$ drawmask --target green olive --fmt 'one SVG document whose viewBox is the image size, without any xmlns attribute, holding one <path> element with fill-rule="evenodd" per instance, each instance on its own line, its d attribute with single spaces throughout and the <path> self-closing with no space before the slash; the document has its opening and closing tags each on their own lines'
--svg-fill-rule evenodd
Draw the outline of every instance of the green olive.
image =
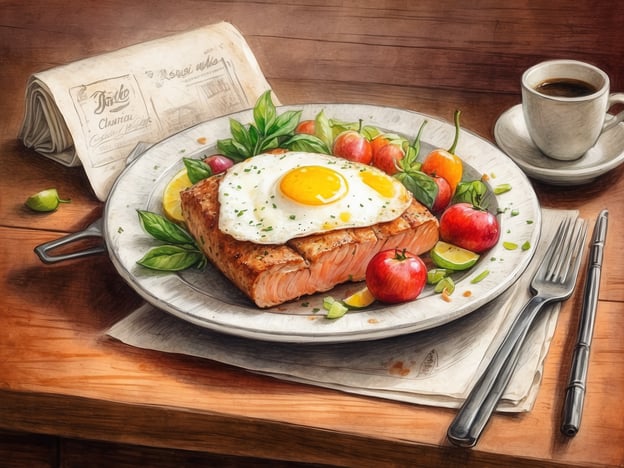
<svg viewBox="0 0 624 468">
<path fill-rule="evenodd" d="M 64 200 L 60 198 L 56 189 L 52 188 L 37 193 L 31 196 L 26 200 L 25 205 L 34 211 L 43 212 L 47 212 L 56 210 L 60 203 L 69 203 L 71 200 Z"/>
</svg>

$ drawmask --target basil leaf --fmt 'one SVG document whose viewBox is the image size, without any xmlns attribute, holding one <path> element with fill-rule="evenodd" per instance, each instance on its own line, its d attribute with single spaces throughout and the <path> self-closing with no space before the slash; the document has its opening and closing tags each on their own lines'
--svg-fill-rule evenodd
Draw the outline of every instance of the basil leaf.
<svg viewBox="0 0 624 468">
<path fill-rule="evenodd" d="M 334 138 L 330 124 L 323 110 L 321 110 L 315 118 L 315 136 L 319 138 L 327 147 L 327 148 L 331 148 Z"/>
<path fill-rule="evenodd" d="M 270 139 L 291 134 L 295 129 L 299 122 L 302 111 L 287 111 L 276 117 L 271 126 L 266 129 L 264 136 L 266 139 Z"/>
<path fill-rule="evenodd" d="M 217 144 L 218 151 L 236 162 L 240 162 L 246 158 L 239 150 L 238 144 L 231 138 L 227 139 L 219 140 L 218 139 Z"/>
<path fill-rule="evenodd" d="M 194 244 L 193 238 L 183 229 L 181 227 L 162 216 L 152 212 L 141 210 L 137 210 L 141 224 L 145 231 L 153 237 L 164 242 L 176 244 Z"/>
<path fill-rule="evenodd" d="M 204 256 L 201 252 L 195 249 L 188 249 L 181 246 L 169 245 L 166 245 L 153 248 L 144 255 L 137 263 L 147 268 L 162 271 L 181 271 L 199 263 L 203 262 Z"/>
<path fill-rule="evenodd" d="M 196 159 L 186 158 L 182 158 L 187 171 L 188 176 L 190 181 L 194 184 L 202 180 L 212 176 L 212 171 L 209 165 L 202 160 Z"/>
<path fill-rule="evenodd" d="M 487 192 L 487 188 L 486 184 L 479 180 L 472 180 L 474 181 L 460 182 L 457 186 L 456 191 L 452 201 L 453 204 L 462 202 L 469 203 L 481 209 L 484 201 L 484 196 Z"/>
<path fill-rule="evenodd" d="M 327 145 L 319 138 L 313 135 L 305 134 L 296 134 L 281 144 L 290 150 L 295 151 L 309 152 L 314 153 L 331 154 L 331 153 Z"/>
<path fill-rule="evenodd" d="M 347 122 L 334 119 L 330 119 L 329 124 L 332 129 L 333 136 L 334 138 L 339 134 L 344 131 L 349 130 L 356 130 L 356 131 L 360 129 L 360 122 Z"/>
<path fill-rule="evenodd" d="M 371 126 L 365 126 L 361 129 L 360 133 L 364 136 L 370 141 L 382 133 L 377 127 Z"/>
<path fill-rule="evenodd" d="M 438 188 L 433 178 L 419 171 L 402 171 L 397 173 L 394 177 L 401 181 L 406 188 L 411 192 L 417 200 L 429 209 L 432 207 L 438 192 Z"/>
<path fill-rule="evenodd" d="M 256 152 L 256 154 L 258 154 L 266 152 L 270 150 L 282 147 L 281 142 L 280 144 L 280 139 L 276 138 L 269 140 L 263 140 L 261 145 Z"/>
<path fill-rule="evenodd" d="M 259 97 L 253 110 L 254 121 L 260 134 L 265 135 L 269 127 L 273 125 L 276 117 L 276 109 L 271 98 L 271 91 L 269 90 L 264 93 Z"/>
<path fill-rule="evenodd" d="M 257 140 L 257 134 L 255 140 L 250 133 L 251 127 L 249 130 L 243 125 L 239 122 L 233 119 L 230 119 L 230 129 L 232 136 L 233 142 L 237 143 L 239 151 L 244 157 L 248 157 L 252 155 L 253 149 Z"/>
</svg>

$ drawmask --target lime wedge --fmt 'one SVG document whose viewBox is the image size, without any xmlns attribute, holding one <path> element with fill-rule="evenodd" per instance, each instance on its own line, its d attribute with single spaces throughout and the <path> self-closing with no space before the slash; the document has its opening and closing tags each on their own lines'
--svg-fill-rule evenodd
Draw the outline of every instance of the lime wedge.
<svg viewBox="0 0 624 468">
<path fill-rule="evenodd" d="M 458 271 L 467 269 L 473 266 L 479 258 L 479 255 L 475 253 L 457 246 L 447 243 L 443 241 L 439 241 L 430 252 L 430 256 L 435 265 L 442 268 Z"/>
<path fill-rule="evenodd" d="M 370 305 L 374 302 L 375 298 L 366 286 L 364 288 L 356 292 L 342 301 L 348 307 L 352 309 L 360 309 L 366 307 Z"/>
</svg>

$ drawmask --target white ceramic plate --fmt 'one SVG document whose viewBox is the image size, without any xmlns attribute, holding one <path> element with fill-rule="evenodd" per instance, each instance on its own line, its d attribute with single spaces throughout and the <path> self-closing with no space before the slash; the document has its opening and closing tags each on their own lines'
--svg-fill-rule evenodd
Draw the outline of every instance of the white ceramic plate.
<svg viewBox="0 0 624 468">
<path fill-rule="evenodd" d="M 541 222 L 538 200 L 527 177 L 510 159 L 492 144 L 469 132 L 462 130 L 456 153 L 461 156 L 473 178 L 488 174 L 490 185 L 511 184 L 512 190 L 496 197 L 494 203 L 500 211 L 501 241 L 469 271 L 456 277 L 456 289 L 449 303 L 427 288 L 418 300 L 394 306 L 377 306 L 349 313 L 337 320 L 325 319 L 321 308 L 322 298 L 330 294 L 339 299 L 361 287 L 361 283 L 340 286 L 329 292 L 306 297 L 281 306 L 266 310 L 259 309 L 234 286 L 210 265 L 205 271 L 190 270 L 179 274 L 168 274 L 147 270 L 136 263 L 156 242 L 143 231 L 138 220 L 137 209 L 159 212 L 164 186 L 182 166 L 181 156 L 196 157 L 213 152 L 217 139 L 229 138 L 229 117 L 244 123 L 252 121 L 252 111 L 246 111 L 206 122 L 181 132 L 153 146 L 130 164 L 115 183 L 106 205 L 104 221 L 104 235 L 112 261 L 121 275 L 142 297 L 155 306 L 200 326 L 243 337 L 282 342 L 340 342 L 375 339 L 405 334 L 438 326 L 468 314 L 506 290 L 523 273 L 531 258 L 539 238 Z M 303 110 L 303 119 L 312 118 L 322 109 L 328 117 L 348 121 L 363 119 L 365 123 L 408 136 L 412 140 L 424 119 L 429 120 L 423 134 L 422 156 L 435 147 L 449 148 L 453 140 L 454 127 L 451 123 L 413 112 L 391 108 L 365 105 L 319 104 L 277 108 L 279 113 L 289 109 Z M 505 250 L 502 241 L 531 244 L 528 250 Z M 489 275 L 479 283 L 473 285 L 470 280 L 487 268 Z"/>
<path fill-rule="evenodd" d="M 597 143 L 580 158 L 573 161 L 560 161 L 547 157 L 535 146 L 530 137 L 525 123 L 521 103 L 508 110 L 500 116 L 495 125 L 494 130 L 495 139 L 500 148 L 512 158 L 529 176 L 541 181 L 554 185 L 571 186 L 589 183 L 624 162 L 624 124 L 620 123 L 614 128 L 601 135 Z"/>
</svg>

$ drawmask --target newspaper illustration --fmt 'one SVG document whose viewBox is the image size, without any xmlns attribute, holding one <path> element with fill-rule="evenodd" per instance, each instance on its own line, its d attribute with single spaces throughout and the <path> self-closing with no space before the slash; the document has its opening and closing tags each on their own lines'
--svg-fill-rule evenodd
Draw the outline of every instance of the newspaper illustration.
<svg viewBox="0 0 624 468">
<path fill-rule="evenodd" d="M 67 166 L 82 165 L 97 197 L 102 201 L 106 199 L 114 181 L 124 167 L 126 156 L 140 141 L 153 143 L 200 122 L 252 107 L 259 96 L 270 87 L 245 39 L 233 25 L 222 22 L 191 31 L 139 44 L 105 54 L 81 60 L 32 75 L 27 83 L 25 114 L 19 137 L 26 146 Z M 273 95 L 274 104 L 280 103 Z"/>
</svg>

